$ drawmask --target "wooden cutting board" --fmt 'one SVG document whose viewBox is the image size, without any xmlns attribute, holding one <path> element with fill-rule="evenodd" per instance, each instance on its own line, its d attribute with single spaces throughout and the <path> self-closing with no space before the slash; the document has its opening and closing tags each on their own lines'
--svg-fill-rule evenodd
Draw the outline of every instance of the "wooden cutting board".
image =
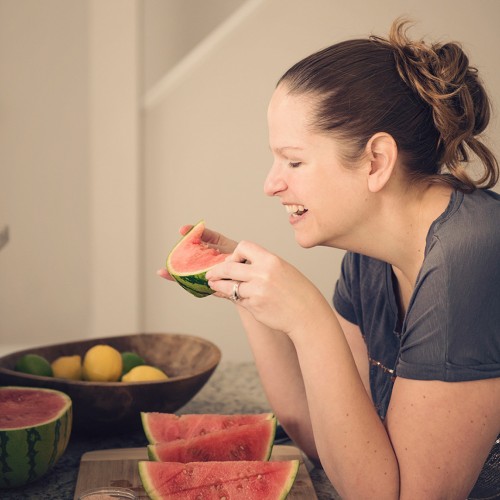
<svg viewBox="0 0 500 500">
<path fill-rule="evenodd" d="M 133 490 L 139 499 L 144 499 L 148 498 L 143 488 L 139 477 L 137 464 L 139 460 L 148 460 L 147 449 L 143 448 L 133 448 L 113 449 L 88 452 L 83 455 L 81 459 L 74 500 L 77 500 L 79 495 L 89 489 L 107 486 L 123 487 Z M 284 460 L 299 459 L 300 463 L 298 473 L 291 491 L 286 500 L 318 500 L 303 457 L 298 448 L 287 445 L 274 445 L 271 460 Z"/>
</svg>

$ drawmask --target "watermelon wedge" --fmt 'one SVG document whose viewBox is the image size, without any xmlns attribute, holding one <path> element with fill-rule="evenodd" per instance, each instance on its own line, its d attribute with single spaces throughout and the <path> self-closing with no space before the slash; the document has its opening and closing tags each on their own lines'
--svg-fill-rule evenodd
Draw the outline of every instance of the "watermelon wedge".
<svg viewBox="0 0 500 500">
<path fill-rule="evenodd" d="M 36 480 L 45 475 L 56 463 L 64 452 L 69 441 L 72 425 L 72 403 L 70 397 L 59 391 L 49 389 L 20 387 L 0 387 L 0 488 L 11 488 L 23 486 Z"/>
<path fill-rule="evenodd" d="M 167 258 L 166 267 L 170 275 L 186 290 L 196 297 L 201 298 L 210 295 L 215 292 L 208 285 L 205 275 L 208 270 L 216 264 L 224 261 L 227 255 L 222 253 L 203 242 L 201 238 L 205 227 L 205 222 L 202 220 L 183 236 L 176 246 L 172 250 Z"/>
<path fill-rule="evenodd" d="M 273 413 L 247 414 L 189 414 L 178 416 L 172 413 L 146 412 L 141 412 L 142 425 L 149 444 L 153 444 L 181 439 L 188 439 L 201 435 L 242 425 L 246 425 L 269 420 L 277 421 Z"/>
<path fill-rule="evenodd" d="M 219 500 L 223 498 L 233 500 L 280 500 L 285 499 L 292 487 L 300 464 L 298 460 L 265 462 L 253 461 L 217 462 L 193 462 L 185 464 L 170 462 L 162 462 L 140 461 L 138 465 L 141 481 L 149 497 L 153 500 L 175 499 L 190 500 Z"/>
<path fill-rule="evenodd" d="M 252 460 L 263 461 L 269 460 L 272 451 L 276 429 L 276 421 L 273 419 L 212 432 L 187 439 L 180 439 L 168 442 L 148 445 L 148 454 L 150 459 L 155 461 L 184 463 L 197 461 L 201 462 L 208 461 L 234 461 L 241 460 L 248 461 Z"/>
</svg>

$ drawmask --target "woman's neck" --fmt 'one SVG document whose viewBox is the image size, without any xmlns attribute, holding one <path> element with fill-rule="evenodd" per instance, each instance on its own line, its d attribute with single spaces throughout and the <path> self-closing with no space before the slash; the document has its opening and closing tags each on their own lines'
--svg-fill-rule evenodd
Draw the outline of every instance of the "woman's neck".
<svg viewBox="0 0 500 500">
<path fill-rule="evenodd" d="M 446 209 L 449 203 L 452 188 L 446 185 L 432 184 L 423 188 L 413 188 L 392 193 L 388 193 L 379 204 L 379 210 L 376 216 L 367 224 L 372 224 L 372 228 L 366 228 L 368 234 L 373 234 L 373 238 L 366 238 L 361 245 L 359 252 L 391 264 L 402 289 L 413 289 L 424 258 L 427 236 L 431 225 Z"/>
</svg>

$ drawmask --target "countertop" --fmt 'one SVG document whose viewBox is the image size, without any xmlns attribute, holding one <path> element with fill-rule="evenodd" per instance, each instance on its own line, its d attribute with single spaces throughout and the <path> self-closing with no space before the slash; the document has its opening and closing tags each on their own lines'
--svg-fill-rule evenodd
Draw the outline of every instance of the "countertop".
<svg viewBox="0 0 500 500">
<path fill-rule="evenodd" d="M 250 362 L 240 363 L 222 362 L 202 390 L 186 405 L 175 413 L 253 413 L 270 411 L 269 407 L 260 384 L 254 364 Z M 146 446 L 146 441 L 142 430 L 129 434 L 106 438 L 98 437 L 84 437 L 73 434 L 64 454 L 51 472 L 33 485 L 16 490 L 0 490 L 0 500 L 73 500 L 81 456 L 88 451 L 116 448 L 124 448 Z M 308 467 L 319 500 L 340 500 L 340 498 L 321 469 Z"/>
</svg>

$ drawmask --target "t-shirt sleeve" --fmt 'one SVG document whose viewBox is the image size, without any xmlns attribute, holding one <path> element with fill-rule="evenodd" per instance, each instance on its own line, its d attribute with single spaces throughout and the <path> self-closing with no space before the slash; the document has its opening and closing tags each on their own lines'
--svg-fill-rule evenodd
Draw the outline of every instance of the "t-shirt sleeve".
<svg viewBox="0 0 500 500">
<path fill-rule="evenodd" d="M 340 275 L 335 287 L 333 298 L 333 305 L 335 309 L 340 315 L 353 324 L 358 324 L 358 320 L 354 306 L 352 294 L 354 293 L 353 288 L 353 281 L 356 268 L 355 265 L 355 255 L 349 252 L 344 255 L 342 262 Z"/>
<path fill-rule="evenodd" d="M 451 252 L 444 249 L 437 238 L 419 277 L 408 310 L 403 331 L 397 374 L 402 377 L 423 380 L 464 381 L 500 377 L 500 268 L 496 252 L 482 251 L 482 258 L 471 255 L 469 249 L 454 248 Z"/>
</svg>

